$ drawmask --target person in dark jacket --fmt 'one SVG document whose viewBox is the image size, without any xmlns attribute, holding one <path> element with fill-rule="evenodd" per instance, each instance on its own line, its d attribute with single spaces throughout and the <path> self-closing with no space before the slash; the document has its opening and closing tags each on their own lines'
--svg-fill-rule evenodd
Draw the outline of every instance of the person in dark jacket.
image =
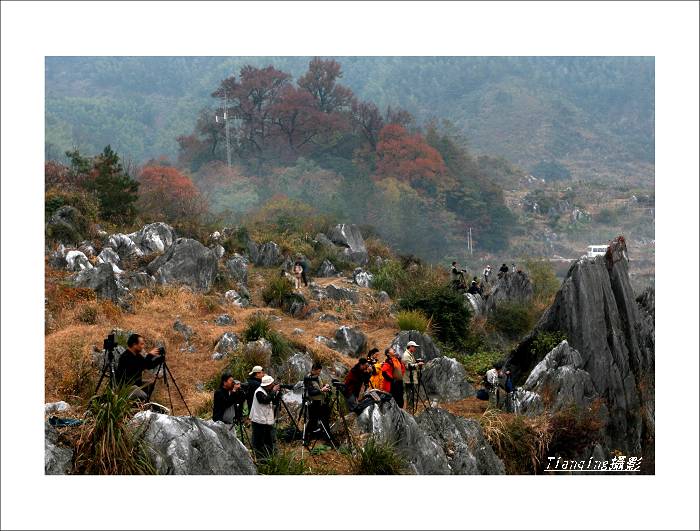
<svg viewBox="0 0 700 531">
<path fill-rule="evenodd" d="M 254 366 L 248 376 L 246 383 L 246 400 L 249 413 L 251 409 L 255 391 L 257 390 L 260 385 L 262 379 L 265 374 L 261 366 Z"/>
<path fill-rule="evenodd" d="M 301 255 L 297 255 L 296 259 L 293 265 L 293 272 L 298 265 L 301 269 L 301 279 L 305 287 L 308 286 L 308 281 L 307 274 L 308 264 Z"/>
<path fill-rule="evenodd" d="M 304 393 L 308 406 L 308 422 L 305 434 L 305 439 L 304 444 L 308 445 L 311 437 L 315 434 L 319 432 L 327 439 L 326 431 L 330 435 L 330 409 L 326 401 L 326 396 L 331 390 L 331 386 L 323 383 L 319 379 L 322 368 L 321 362 L 315 362 L 310 373 L 303 378 Z M 322 426 L 326 430 L 321 430 Z"/>
<path fill-rule="evenodd" d="M 504 262 L 500 268 L 499 267 L 498 278 L 501 278 L 510 271 L 508 267 Z"/>
<path fill-rule="evenodd" d="M 221 378 L 221 387 L 214 392 L 213 403 L 213 413 L 212 420 L 219 421 L 229 424 L 242 420 L 243 412 L 243 405 L 246 398 L 245 394 L 241 388 L 241 383 L 237 381 L 229 374 L 224 374 Z"/>
<path fill-rule="evenodd" d="M 158 347 L 154 348 L 144 357 L 142 353 L 145 347 L 145 340 L 140 334 L 131 334 L 127 340 L 127 350 L 121 354 L 115 373 L 117 385 L 131 387 L 131 392 L 130 397 L 142 401 L 146 401 L 151 394 L 155 385 L 155 381 L 145 385 L 143 385 L 142 374 L 143 370 L 151 370 L 158 366 L 163 360 L 163 356 L 160 356 Z"/>
<path fill-rule="evenodd" d="M 366 389 L 369 387 L 369 381 L 373 374 L 373 368 L 365 358 L 360 358 L 356 364 L 349 371 L 344 381 L 345 388 L 343 393 L 349 411 L 353 412 L 357 407 L 359 395 L 363 388 Z"/>
</svg>

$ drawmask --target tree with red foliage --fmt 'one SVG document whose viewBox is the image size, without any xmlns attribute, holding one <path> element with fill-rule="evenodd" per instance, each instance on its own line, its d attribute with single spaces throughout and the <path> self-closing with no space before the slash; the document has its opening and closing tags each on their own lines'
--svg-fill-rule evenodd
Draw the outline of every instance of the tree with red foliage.
<svg viewBox="0 0 700 531">
<path fill-rule="evenodd" d="M 206 211 L 206 204 L 198 190 L 189 177 L 181 173 L 174 167 L 158 165 L 144 166 L 138 177 L 140 183 L 138 204 L 141 210 L 149 217 L 174 223 L 199 217 Z"/>
<path fill-rule="evenodd" d="M 342 77 L 341 65 L 336 60 L 323 60 L 317 57 L 310 61 L 308 70 L 298 81 L 298 86 L 310 93 L 314 99 L 319 110 L 326 113 L 344 112 L 349 110 L 353 99 L 353 94 L 350 89 L 342 85 L 337 84 L 337 80 Z"/>
<path fill-rule="evenodd" d="M 415 188 L 422 189 L 432 194 L 436 186 L 441 185 L 440 178 L 446 175 L 446 168 L 443 160 L 439 152 L 428 144 L 423 137 L 417 134 L 411 135 L 400 125 L 391 124 L 383 127 L 379 135 L 379 141 L 377 145 L 377 169 L 376 176 L 381 177 L 393 177 L 410 184 Z"/>
<path fill-rule="evenodd" d="M 279 102 L 275 104 L 272 110 L 273 120 L 278 127 L 290 150 L 295 153 L 301 148 L 310 142 L 328 126 L 328 122 L 325 118 L 324 114 L 317 109 L 313 98 L 306 90 L 292 86 L 288 86 L 283 89 Z"/>
</svg>

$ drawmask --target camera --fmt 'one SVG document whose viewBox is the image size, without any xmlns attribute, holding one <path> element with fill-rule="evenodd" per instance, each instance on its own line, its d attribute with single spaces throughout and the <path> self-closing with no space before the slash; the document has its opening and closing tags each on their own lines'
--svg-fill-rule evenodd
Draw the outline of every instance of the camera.
<svg viewBox="0 0 700 531">
<path fill-rule="evenodd" d="M 279 384 L 280 388 L 280 389 L 287 390 L 293 390 L 295 386 L 294 384 Z"/>
<path fill-rule="evenodd" d="M 346 387 L 344 383 L 337 379 L 334 378 L 331 380 L 332 386 L 341 391 L 345 391 Z"/>
<path fill-rule="evenodd" d="M 106 352 L 110 352 L 111 353 L 117 345 L 116 341 L 115 340 L 115 334 L 111 332 L 103 342 L 103 348 Z"/>
<path fill-rule="evenodd" d="M 165 356 L 166 352 L 166 350 L 164 346 L 159 346 L 158 348 L 158 352 L 160 356 Z"/>
</svg>

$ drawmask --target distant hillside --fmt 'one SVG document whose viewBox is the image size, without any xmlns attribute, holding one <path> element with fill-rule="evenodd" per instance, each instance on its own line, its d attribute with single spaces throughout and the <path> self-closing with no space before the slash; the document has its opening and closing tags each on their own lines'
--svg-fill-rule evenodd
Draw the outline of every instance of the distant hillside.
<svg viewBox="0 0 700 531">
<path fill-rule="evenodd" d="M 420 123 L 447 118 L 462 132 L 474 152 L 502 156 L 534 175 L 555 168 L 574 178 L 623 179 L 651 185 L 654 173 L 654 58 L 590 58 L 340 57 L 344 83 L 360 97 L 376 102 L 380 107 L 401 106 L 415 115 Z M 125 156 L 139 162 L 162 155 L 175 158 L 177 151 L 176 137 L 191 131 L 201 108 L 211 106 L 210 89 L 245 64 L 262 65 L 271 64 L 298 77 L 308 66 L 309 57 L 241 58 L 217 57 L 131 57 L 57 58 L 46 59 L 46 154 L 49 159 L 74 146 L 85 152 L 98 152 L 108 143 Z"/>
</svg>

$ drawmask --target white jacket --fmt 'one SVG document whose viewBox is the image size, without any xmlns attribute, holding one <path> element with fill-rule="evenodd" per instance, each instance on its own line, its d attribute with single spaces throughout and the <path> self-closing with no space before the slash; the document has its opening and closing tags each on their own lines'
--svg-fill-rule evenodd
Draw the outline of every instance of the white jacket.
<svg viewBox="0 0 700 531">
<path fill-rule="evenodd" d="M 261 404 L 258 400 L 258 393 L 261 392 L 267 395 L 267 393 L 264 388 L 260 387 L 255 391 L 251 407 L 250 416 L 251 421 L 259 424 L 270 425 L 274 425 L 274 410 L 275 406 L 272 402 L 268 404 Z"/>
</svg>

